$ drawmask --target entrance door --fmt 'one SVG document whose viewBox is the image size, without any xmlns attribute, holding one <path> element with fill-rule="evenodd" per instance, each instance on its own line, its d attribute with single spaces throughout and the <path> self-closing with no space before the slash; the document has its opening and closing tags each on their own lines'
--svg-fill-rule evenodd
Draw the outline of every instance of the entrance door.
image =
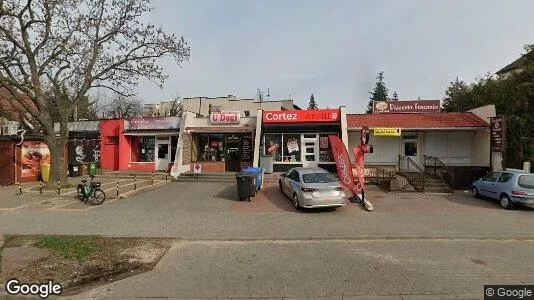
<svg viewBox="0 0 534 300">
<path fill-rule="evenodd" d="M 170 140 L 168 137 L 162 138 L 157 137 L 155 145 L 157 154 L 155 158 L 156 170 L 167 170 L 169 165 L 171 162 L 171 145 Z"/>
<path fill-rule="evenodd" d="M 312 135 L 307 135 L 305 134 L 303 139 L 302 142 L 302 156 L 303 167 L 317 167 L 318 165 L 319 155 L 318 144 L 316 136 L 312 138 Z"/>
<path fill-rule="evenodd" d="M 402 149 L 404 157 L 409 157 L 413 162 L 420 166 L 420 157 L 418 144 L 418 140 L 416 139 L 404 139 L 403 142 L 403 149 Z M 404 166 L 407 167 L 409 166 Z"/>
<path fill-rule="evenodd" d="M 239 172 L 241 168 L 240 142 L 240 137 L 233 135 L 228 135 L 226 138 L 226 150 L 227 148 L 225 159 L 225 167 L 226 171 L 233 172 Z"/>
</svg>

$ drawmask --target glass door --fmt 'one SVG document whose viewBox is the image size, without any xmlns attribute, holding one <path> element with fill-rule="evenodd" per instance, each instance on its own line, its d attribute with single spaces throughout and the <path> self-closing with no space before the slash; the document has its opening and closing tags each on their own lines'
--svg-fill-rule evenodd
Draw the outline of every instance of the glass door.
<svg viewBox="0 0 534 300">
<path fill-rule="evenodd" d="M 156 170 L 167 170 L 171 161 L 170 153 L 171 149 L 171 145 L 169 137 L 163 138 L 158 137 L 155 144 L 156 148 L 156 156 L 155 160 L 156 166 Z"/>
<path fill-rule="evenodd" d="M 303 167 L 318 167 L 319 154 L 317 138 L 317 134 L 304 134 L 302 141 L 302 157 Z"/>
</svg>

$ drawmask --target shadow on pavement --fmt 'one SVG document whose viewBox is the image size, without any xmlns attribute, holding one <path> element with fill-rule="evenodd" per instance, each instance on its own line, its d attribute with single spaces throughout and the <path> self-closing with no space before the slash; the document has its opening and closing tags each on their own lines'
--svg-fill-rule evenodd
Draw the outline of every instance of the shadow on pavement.
<svg viewBox="0 0 534 300">
<path fill-rule="evenodd" d="M 264 187 L 261 191 L 266 199 L 274 205 L 279 208 L 285 211 L 295 212 L 300 213 L 313 213 L 330 212 L 334 212 L 338 209 L 334 208 L 326 208 L 308 209 L 304 208 L 300 210 L 296 210 L 291 199 L 280 191 L 280 188 L 277 186 L 270 186 Z"/>
<path fill-rule="evenodd" d="M 225 199 L 226 200 L 237 201 L 238 199 L 237 187 L 234 185 L 230 185 L 219 191 L 215 196 L 217 198 Z"/>
</svg>

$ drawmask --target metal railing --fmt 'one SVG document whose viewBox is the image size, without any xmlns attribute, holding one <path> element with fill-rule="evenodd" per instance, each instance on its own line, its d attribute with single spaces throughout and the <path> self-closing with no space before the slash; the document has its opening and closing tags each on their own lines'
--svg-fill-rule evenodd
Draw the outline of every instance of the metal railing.
<svg viewBox="0 0 534 300">
<path fill-rule="evenodd" d="M 453 169 L 448 166 L 444 163 L 438 158 L 433 156 L 424 155 L 424 170 L 426 174 L 429 174 L 442 179 L 447 183 L 451 189 L 454 189 L 454 173 Z"/>
<path fill-rule="evenodd" d="M 408 156 L 403 156 L 399 155 L 398 160 L 398 166 L 400 175 L 406 178 L 416 191 L 423 192 L 425 191 L 425 187 L 426 175 L 423 169 Z"/>
<path fill-rule="evenodd" d="M 397 175 L 396 171 L 389 170 L 380 168 L 376 168 L 374 172 L 369 176 L 369 183 L 375 185 L 382 190 L 386 192 L 409 192 L 414 190 L 410 182 L 404 177 Z"/>
</svg>

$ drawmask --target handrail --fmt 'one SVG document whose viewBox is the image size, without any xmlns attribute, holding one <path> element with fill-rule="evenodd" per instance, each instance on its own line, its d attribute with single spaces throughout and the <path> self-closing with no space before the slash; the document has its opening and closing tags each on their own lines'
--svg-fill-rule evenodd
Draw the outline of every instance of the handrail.
<svg viewBox="0 0 534 300">
<path fill-rule="evenodd" d="M 448 166 L 444 163 L 437 157 L 426 155 L 424 155 L 424 161 L 425 173 L 431 174 L 444 179 L 449 186 L 453 189 L 454 189 L 454 170 Z M 433 167 L 432 173 L 428 172 L 427 173 L 426 166 Z M 438 175 L 437 171 L 438 167 L 443 169 L 443 173 Z"/>
<path fill-rule="evenodd" d="M 423 169 L 408 156 L 403 156 L 399 155 L 399 171 L 408 173 L 413 174 L 410 176 L 418 178 L 410 183 L 417 189 L 416 190 L 424 192 L 426 184 L 426 175 Z M 402 164 L 403 160 L 405 165 Z"/>
</svg>

